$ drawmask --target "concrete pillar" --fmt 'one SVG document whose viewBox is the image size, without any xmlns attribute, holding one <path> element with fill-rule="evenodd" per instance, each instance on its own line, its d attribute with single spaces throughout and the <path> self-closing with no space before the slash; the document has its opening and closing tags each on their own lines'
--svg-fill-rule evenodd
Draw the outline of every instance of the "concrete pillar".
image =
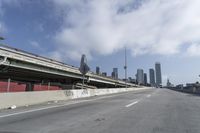
<svg viewBox="0 0 200 133">
<path fill-rule="evenodd" d="M 7 92 L 10 92 L 10 83 L 11 79 L 9 77 L 8 81 L 7 90 Z"/>
<path fill-rule="evenodd" d="M 193 93 L 197 92 L 196 91 L 196 87 L 193 87 Z"/>
<path fill-rule="evenodd" d="M 50 90 L 50 82 L 48 82 L 48 90 Z"/>
<path fill-rule="evenodd" d="M 27 82 L 26 85 L 26 91 L 33 91 L 34 84 L 33 83 Z"/>
</svg>

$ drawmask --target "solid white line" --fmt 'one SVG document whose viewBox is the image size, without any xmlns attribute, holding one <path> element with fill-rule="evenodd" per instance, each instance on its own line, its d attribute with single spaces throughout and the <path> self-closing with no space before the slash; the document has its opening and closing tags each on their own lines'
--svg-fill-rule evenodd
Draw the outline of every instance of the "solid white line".
<svg viewBox="0 0 200 133">
<path fill-rule="evenodd" d="M 151 97 L 150 93 L 149 95 L 145 96 L 147 97 Z"/>
<path fill-rule="evenodd" d="M 77 103 L 71 103 L 69 104 L 59 105 L 47 107 L 36 109 L 25 111 L 14 113 L 9 114 L 0 116 L 0 118 L 8 117 L 11 116 L 23 114 L 28 113 L 39 111 L 50 109 L 55 108 L 61 107 L 69 105 L 75 104 Z"/>
<path fill-rule="evenodd" d="M 138 103 L 140 101 L 136 101 L 134 102 L 129 104 L 124 107 L 130 107 Z"/>
<path fill-rule="evenodd" d="M 118 96 L 125 95 L 128 93 L 122 93 L 124 94 L 119 94 L 107 96 L 105 96 L 93 99 L 83 100 L 75 102 L 65 104 L 61 105 L 58 105 L 47 107 L 36 109 L 25 111 L 14 113 L 9 114 L 5 115 L 1 115 L 0 118 L 2 118 L 18 115 L 28 113 L 32 113 L 33 112 L 45 110 L 49 109 L 62 107 L 70 105 L 72 105 L 80 103 L 89 102 L 102 99 L 113 97 Z"/>
</svg>

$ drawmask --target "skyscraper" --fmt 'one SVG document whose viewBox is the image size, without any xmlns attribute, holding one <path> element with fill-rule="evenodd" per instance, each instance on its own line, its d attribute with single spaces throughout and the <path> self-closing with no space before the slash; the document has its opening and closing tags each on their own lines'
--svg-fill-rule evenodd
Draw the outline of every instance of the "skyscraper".
<svg viewBox="0 0 200 133">
<path fill-rule="evenodd" d="M 112 76 L 114 79 L 118 79 L 118 68 L 113 68 Z"/>
<path fill-rule="evenodd" d="M 96 74 L 98 74 L 99 76 L 100 72 L 100 67 L 97 66 L 96 69 Z"/>
<path fill-rule="evenodd" d="M 150 82 L 151 86 L 155 86 L 155 76 L 154 69 L 152 68 L 150 69 L 149 70 L 149 74 Z"/>
<path fill-rule="evenodd" d="M 147 85 L 147 73 L 144 73 L 144 85 Z"/>
<path fill-rule="evenodd" d="M 159 62 L 156 62 L 155 65 L 156 79 L 156 86 L 161 86 L 162 84 L 162 79 L 161 70 L 161 66 Z"/>
<path fill-rule="evenodd" d="M 102 72 L 102 76 L 105 76 L 106 78 L 107 74 L 106 72 Z"/>
<path fill-rule="evenodd" d="M 138 84 L 144 84 L 144 76 L 143 69 L 137 69 L 137 73 L 136 76 Z"/>
</svg>

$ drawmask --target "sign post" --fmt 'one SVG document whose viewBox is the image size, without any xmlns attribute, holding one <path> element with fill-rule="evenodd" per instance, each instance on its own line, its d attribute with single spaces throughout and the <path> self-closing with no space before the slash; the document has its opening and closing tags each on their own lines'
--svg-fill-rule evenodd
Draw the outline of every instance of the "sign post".
<svg viewBox="0 0 200 133">
<path fill-rule="evenodd" d="M 90 70 L 89 66 L 87 64 L 87 60 L 85 55 L 83 54 L 81 58 L 80 67 L 79 69 L 82 74 L 82 90 L 84 86 L 84 81 L 86 73 Z"/>
</svg>

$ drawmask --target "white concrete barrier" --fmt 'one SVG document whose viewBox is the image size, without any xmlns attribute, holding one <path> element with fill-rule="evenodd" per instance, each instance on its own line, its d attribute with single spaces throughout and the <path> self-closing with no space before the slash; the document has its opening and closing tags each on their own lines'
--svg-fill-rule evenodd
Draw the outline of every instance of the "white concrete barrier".
<svg viewBox="0 0 200 133">
<path fill-rule="evenodd" d="M 129 91 L 135 91 L 147 89 L 152 89 L 148 87 L 143 87 L 141 88 L 121 88 L 97 89 L 93 89 L 75 90 L 67 90 L 49 91 L 44 91 L 26 92 L 8 93 L 0 93 L 0 109 L 4 108 L 8 108 L 12 106 L 12 105 L 16 105 L 17 107 L 22 106 L 37 104 L 46 102 L 51 101 L 66 100 L 80 98 L 94 96 L 99 95 L 103 95 L 117 93 Z"/>
</svg>

